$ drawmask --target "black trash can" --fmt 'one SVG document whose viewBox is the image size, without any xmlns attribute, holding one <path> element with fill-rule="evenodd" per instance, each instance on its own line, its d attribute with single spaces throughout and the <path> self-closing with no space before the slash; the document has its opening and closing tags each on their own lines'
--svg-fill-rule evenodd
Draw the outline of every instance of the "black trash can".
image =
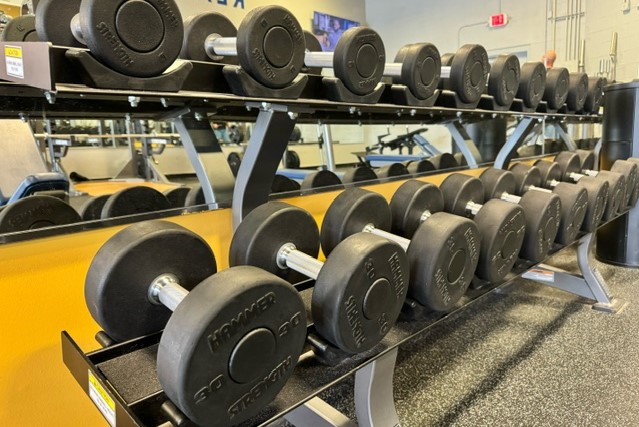
<svg viewBox="0 0 639 427">
<path fill-rule="evenodd" d="M 639 81 L 632 82 L 612 85 L 605 88 L 605 104 L 603 122 L 603 143 L 600 158 L 600 168 L 608 171 L 617 159 L 626 159 L 630 157 L 639 157 Z M 596 258 L 605 263 L 634 268 L 639 268 L 639 208 L 635 207 L 628 213 L 601 228 L 597 233 L 597 241 Z"/>
</svg>

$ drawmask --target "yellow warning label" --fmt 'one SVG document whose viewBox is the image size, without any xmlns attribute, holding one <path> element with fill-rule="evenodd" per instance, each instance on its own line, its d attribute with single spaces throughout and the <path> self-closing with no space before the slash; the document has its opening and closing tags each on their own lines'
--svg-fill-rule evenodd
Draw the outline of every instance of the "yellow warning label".
<svg viewBox="0 0 639 427">
<path fill-rule="evenodd" d="M 111 426 L 115 427 L 116 423 L 115 410 L 115 402 L 106 392 L 101 384 L 95 377 L 93 373 L 89 369 L 88 373 L 89 385 L 89 395 L 100 411 L 104 416 Z"/>
<path fill-rule="evenodd" d="M 21 47 L 9 46 L 5 46 L 5 56 L 8 57 L 22 59 L 23 55 L 22 49 Z"/>
</svg>

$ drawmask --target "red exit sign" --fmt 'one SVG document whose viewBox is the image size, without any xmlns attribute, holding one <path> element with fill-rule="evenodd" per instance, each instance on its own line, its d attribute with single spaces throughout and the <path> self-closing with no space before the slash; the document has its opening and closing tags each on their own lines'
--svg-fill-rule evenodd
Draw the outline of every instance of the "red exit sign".
<svg viewBox="0 0 639 427">
<path fill-rule="evenodd" d="M 508 24 L 508 16 L 505 14 L 501 13 L 501 14 L 492 15 L 489 20 L 489 24 L 491 28 L 504 26 Z"/>
</svg>

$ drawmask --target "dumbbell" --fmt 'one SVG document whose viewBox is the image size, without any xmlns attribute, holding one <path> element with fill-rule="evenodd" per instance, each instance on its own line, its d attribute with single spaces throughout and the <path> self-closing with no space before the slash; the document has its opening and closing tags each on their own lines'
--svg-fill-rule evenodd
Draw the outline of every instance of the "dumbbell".
<svg viewBox="0 0 639 427">
<path fill-rule="evenodd" d="M 157 376 L 167 397 L 196 425 L 226 426 L 234 425 L 254 416 L 275 398 L 290 376 L 303 349 L 306 335 L 305 308 L 299 293 L 286 281 L 255 267 L 236 267 L 217 273 L 215 256 L 204 240 L 179 225 L 162 221 L 136 223 L 117 233 L 102 246 L 93 259 L 87 274 L 84 289 L 87 306 L 92 316 L 108 336 L 119 342 L 163 331 L 157 351 Z"/>
<path fill-rule="evenodd" d="M 184 23 L 184 39 L 180 54 L 182 59 L 223 63 L 233 63 L 237 61 L 246 72 L 259 83 L 270 88 L 283 88 L 289 86 L 299 74 L 304 64 L 305 41 L 303 31 L 297 19 L 285 8 L 278 6 L 261 6 L 251 10 L 242 21 L 237 30 L 229 19 L 220 13 L 212 12 L 204 13 L 187 18 Z"/>
<path fill-rule="evenodd" d="M 588 95 L 589 85 L 589 80 L 587 74 L 578 72 L 569 73 L 569 80 L 568 95 L 566 100 L 566 104 L 569 111 L 579 112 L 583 110 Z"/>
<path fill-rule="evenodd" d="M 581 170 L 581 161 L 579 155 L 571 152 L 561 152 L 555 159 L 555 163 L 557 163 L 561 169 L 563 175 L 561 180 L 570 180 L 574 181 L 579 179 L 584 175 L 607 180 L 614 194 L 622 193 L 623 195 L 619 211 L 622 211 L 629 207 L 634 192 L 637 191 L 638 175 L 637 165 L 626 160 L 617 160 L 612 166 L 610 171 Z M 623 182 L 619 183 L 621 177 Z"/>
<path fill-rule="evenodd" d="M 565 104 L 568 97 L 570 82 L 570 76 L 569 71 L 565 68 L 552 68 L 547 70 L 546 77 L 546 83 L 543 100 L 547 102 L 549 108 L 555 110 L 562 108 Z"/>
<path fill-rule="evenodd" d="M 152 188 L 143 186 L 138 186 L 122 190 L 110 196 L 104 205 L 101 212 L 101 219 L 106 219 L 127 216 L 156 212 L 171 209 L 171 205 L 167 198 L 160 192 Z"/>
<path fill-rule="evenodd" d="M 542 178 L 542 174 L 539 168 L 525 164 L 519 163 L 512 166 L 510 170 L 514 175 L 517 183 L 516 194 L 522 196 L 530 191 L 553 193 L 559 196 L 561 200 L 561 219 L 558 232 L 555 241 L 562 245 L 567 245 L 573 242 L 577 237 L 584 224 L 586 215 L 589 208 L 589 194 L 585 187 L 567 183 L 552 181 L 544 184 Z M 592 208 L 595 213 L 599 211 L 598 203 Z M 546 188 L 547 186 L 553 189 Z"/>
<path fill-rule="evenodd" d="M 516 179 L 512 172 L 489 167 L 479 177 L 484 187 L 485 195 L 485 200 L 498 199 L 519 205 L 525 210 L 526 228 L 523 244 L 518 257 L 535 262 L 541 262 L 547 255 L 552 248 L 559 229 L 561 218 L 561 199 L 557 195 L 550 193 L 530 191 L 525 193 L 521 197 L 515 195 L 516 189 Z"/>
<path fill-rule="evenodd" d="M 271 188 L 271 194 L 287 193 L 292 192 L 298 192 L 301 190 L 301 186 L 298 182 L 287 177 L 282 175 L 276 174 L 272 183 Z"/>
<path fill-rule="evenodd" d="M 402 162 L 406 168 L 409 174 L 414 175 L 419 175 L 437 170 L 435 166 L 431 161 L 427 159 L 421 159 L 419 160 L 410 160 Z"/>
<path fill-rule="evenodd" d="M 35 17 L 32 15 L 26 15 L 14 18 L 5 25 L 4 29 L 0 35 L 0 41 L 7 42 L 35 42 L 39 41 L 35 27 Z"/>
<path fill-rule="evenodd" d="M 635 206 L 639 198 L 639 188 L 636 189 L 636 190 L 632 192 L 630 200 L 630 206 Z M 635 164 L 639 169 L 639 158 L 628 158 L 627 161 L 628 161 Z M 639 176 L 638 178 L 638 188 L 639 186 Z"/>
<path fill-rule="evenodd" d="M 36 30 L 39 39 L 61 46 L 72 47 L 87 47 L 96 58 L 115 71 L 131 77 L 152 77 L 160 75 L 172 65 L 179 55 L 184 34 L 181 13 L 175 0 L 127 0 L 117 1 L 91 0 L 40 0 L 36 12 Z"/>
<path fill-rule="evenodd" d="M 472 103 L 477 102 L 485 91 L 490 70 L 490 66 L 485 48 L 479 45 L 468 44 L 463 46 L 454 54 L 448 54 L 442 55 L 441 60 L 442 65 L 440 77 L 440 87 L 455 92 L 464 103 Z"/>
<path fill-rule="evenodd" d="M 78 210 L 78 214 L 79 213 L 83 221 L 89 221 L 100 220 L 104 206 L 111 195 L 102 195 L 100 196 L 95 196 L 87 198 L 87 199 Z"/>
<path fill-rule="evenodd" d="M 342 82 L 347 89 L 357 95 L 363 96 L 372 93 L 382 79 L 386 57 L 384 44 L 379 34 L 369 27 L 354 27 L 345 31 L 339 39 L 334 52 L 306 51 L 303 62 L 305 67 L 312 68 L 333 68 L 335 76 Z"/>
<path fill-rule="evenodd" d="M 0 233 L 12 233 L 50 227 L 62 226 L 81 222 L 80 216 L 70 205 L 55 197 L 42 195 L 36 195 L 21 199 L 5 207 L 0 212 Z"/>
<path fill-rule="evenodd" d="M 393 198 L 393 211 L 384 197 L 376 193 L 357 188 L 349 188 L 337 197 L 326 213 L 321 230 L 321 245 L 324 254 L 330 255 L 342 241 L 361 232 L 370 233 L 397 243 L 407 254 L 410 264 L 409 296 L 430 310 L 443 312 L 451 310 L 466 291 L 472 280 L 479 258 L 479 231 L 474 223 L 470 220 L 443 212 L 443 198 L 438 187 L 411 179 L 402 185 Z M 398 234 L 399 229 L 411 236 L 411 240 Z"/>
<path fill-rule="evenodd" d="M 343 188 L 342 182 L 338 175 L 331 171 L 327 170 L 317 170 L 285 169 L 278 171 L 278 175 L 282 175 L 290 179 L 301 181 L 301 190 L 304 191 L 330 187 L 336 189 Z"/>
<path fill-rule="evenodd" d="M 501 106 L 510 106 L 512 103 L 518 91 L 521 77 L 520 64 L 519 60 L 516 55 L 508 54 L 503 54 L 495 58 L 489 66 L 487 74 L 486 86 L 483 87 L 482 92 L 494 97 L 496 103 Z M 447 67 L 442 68 L 442 78 L 447 78 L 452 72 L 452 66 L 449 72 Z M 452 64 L 457 54 L 447 57 L 447 63 Z M 472 79 L 472 75 L 466 78 Z"/>
<path fill-rule="evenodd" d="M 383 74 L 386 77 L 393 77 L 393 84 L 400 84 L 406 86 L 417 99 L 424 100 L 428 99 L 433 96 L 438 87 L 442 65 L 439 51 L 436 46 L 430 43 L 417 43 L 404 46 L 398 52 L 393 63 L 385 63 Z"/>
<path fill-rule="evenodd" d="M 366 233 L 361 233 L 350 237 L 338 245 L 323 264 L 318 259 L 320 236 L 316 222 L 308 212 L 293 206 L 277 202 L 271 202 L 258 207 L 246 216 L 235 232 L 230 249 L 230 266 L 253 265 L 290 280 L 298 273 L 316 280 L 311 301 L 311 309 L 314 326 L 319 334 L 339 349 L 350 354 L 366 351 L 378 344 L 396 322 L 406 297 L 409 277 L 408 259 L 400 246 L 383 238 Z"/>
<path fill-rule="evenodd" d="M 517 259 L 524 240 L 525 232 L 525 214 L 523 208 L 518 205 L 494 199 L 488 201 L 482 205 L 485 192 L 480 179 L 457 173 L 448 176 L 440 186 L 444 199 L 444 206 L 446 211 L 453 214 L 474 219 L 480 232 L 481 242 L 478 266 L 476 272 L 476 276 L 483 280 L 495 283 L 501 281 L 512 269 Z"/>
<path fill-rule="evenodd" d="M 404 177 L 410 174 L 406 166 L 402 163 L 392 163 L 385 166 L 381 167 L 376 170 L 376 173 L 379 179 L 383 182 L 389 181 L 395 178 L 404 176 Z"/>
<path fill-rule="evenodd" d="M 584 107 L 585 112 L 594 114 L 598 113 L 600 108 L 603 103 L 604 93 L 604 88 L 607 83 L 606 79 L 601 77 L 590 77 L 588 80 L 588 91 L 585 102 Z"/>
<path fill-rule="evenodd" d="M 545 93 L 547 72 L 546 68 L 542 62 L 528 62 L 521 65 L 520 81 L 516 96 L 516 98 L 521 99 L 525 107 L 536 109 L 543 98 Z"/>
</svg>

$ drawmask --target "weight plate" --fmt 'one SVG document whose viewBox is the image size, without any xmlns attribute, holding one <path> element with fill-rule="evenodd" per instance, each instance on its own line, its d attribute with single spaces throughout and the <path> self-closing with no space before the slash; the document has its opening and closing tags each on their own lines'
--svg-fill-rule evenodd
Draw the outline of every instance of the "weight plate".
<svg viewBox="0 0 639 427">
<path fill-rule="evenodd" d="M 167 198 L 160 192 L 152 188 L 143 186 L 132 187 L 121 191 L 110 196 L 103 208 L 101 215 L 101 219 L 106 219 L 134 215 L 161 211 L 171 209 L 171 206 Z"/>
<path fill-rule="evenodd" d="M 451 66 L 450 77 L 449 81 L 451 90 L 455 92 L 464 103 L 474 103 L 478 101 L 486 89 L 486 85 L 490 69 L 487 52 L 482 46 L 469 44 L 461 47 L 455 54 Z"/>
<path fill-rule="evenodd" d="M 299 156 L 298 153 L 292 150 L 287 150 L 286 155 L 286 161 L 285 165 L 287 169 L 299 169 L 301 166 L 301 161 Z"/>
<path fill-rule="evenodd" d="M 521 67 L 520 82 L 516 97 L 522 100 L 526 107 L 536 109 L 543 98 L 546 86 L 546 78 L 547 72 L 543 63 L 539 62 L 527 62 Z"/>
<path fill-rule="evenodd" d="M 625 208 L 631 206 L 631 200 L 634 192 L 637 191 L 638 179 L 638 172 L 636 164 L 623 160 L 618 160 L 611 166 L 611 172 L 615 172 L 621 174 L 626 179 L 626 189 L 624 199 L 624 204 L 621 210 L 625 210 Z"/>
<path fill-rule="evenodd" d="M 512 269 L 517 259 L 525 237 L 525 215 L 523 207 L 499 200 L 489 200 L 480 210 L 475 218 L 481 237 L 481 246 L 476 275 L 481 279 L 494 283 L 501 282 Z"/>
<path fill-rule="evenodd" d="M 236 152 L 232 152 L 228 155 L 227 159 L 228 163 L 235 178 L 237 175 L 241 166 L 241 163 L 243 159 L 243 154 L 241 153 Z"/>
<path fill-rule="evenodd" d="M 501 106 L 510 106 L 518 92 L 520 80 L 520 62 L 516 55 L 508 54 L 498 55 L 491 65 L 488 81 L 488 94 L 494 97 L 497 104 Z"/>
<path fill-rule="evenodd" d="M 568 96 L 570 76 L 568 70 L 564 68 L 553 68 L 548 70 L 547 69 L 546 85 L 543 99 L 547 102 L 550 109 L 557 110 L 564 106 L 565 103 Z"/>
<path fill-rule="evenodd" d="M 56 46 L 73 47 L 86 47 L 76 39 L 71 31 L 71 22 L 73 17 L 79 13 L 81 0 L 40 0 L 36 9 L 35 20 L 35 26 L 38 40 L 50 42 Z"/>
<path fill-rule="evenodd" d="M 561 222 L 561 212 L 562 206 L 560 197 L 555 194 L 546 193 L 537 191 L 528 191 L 522 197 L 519 204 L 524 210 L 526 223 L 526 231 L 519 257 L 537 263 L 543 261 L 551 250 L 555 241 Z"/>
<path fill-rule="evenodd" d="M 607 181 L 610 187 L 608 202 L 604 214 L 604 220 L 607 221 L 612 219 L 625 209 L 624 203 L 626 191 L 626 180 L 624 176 L 618 173 L 607 171 L 600 171 L 597 177 Z"/>
<path fill-rule="evenodd" d="M 444 210 L 444 201 L 443 196 L 439 188 L 432 184 L 410 179 L 400 186 L 393 196 L 390 203 L 391 215 L 392 219 L 391 230 L 394 234 L 402 236 L 411 239 L 428 214 L 435 214 Z"/>
<path fill-rule="evenodd" d="M 378 176 L 373 169 L 367 166 L 358 166 L 349 170 L 343 175 L 342 182 L 345 184 L 350 184 L 360 182 L 368 182 L 373 183 L 378 180 Z"/>
<path fill-rule="evenodd" d="M 311 52 L 322 52 L 323 50 L 321 45 L 319 41 L 315 35 L 308 31 L 304 31 L 304 36 L 306 48 L 306 51 Z M 306 74 L 321 75 L 323 70 L 322 67 L 309 67 L 303 66 L 301 72 Z"/>
<path fill-rule="evenodd" d="M 458 162 L 452 154 L 448 153 L 444 153 L 431 157 L 428 160 L 435 166 L 437 170 L 444 170 L 454 168 L 456 168 L 460 166 Z"/>
<path fill-rule="evenodd" d="M 77 223 L 81 221 L 79 214 L 68 204 L 57 198 L 49 196 L 37 195 L 24 198 L 5 207 L 0 213 L 0 233 L 11 233 L 72 224 Z"/>
<path fill-rule="evenodd" d="M 169 202 L 170 206 L 175 209 L 185 207 L 186 205 L 186 200 L 191 190 L 189 187 L 175 187 L 177 188 L 170 189 L 163 192 L 164 196 L 166 197 Z"/>
<path fill-rule="evenodd" d="M 278 254 L 283 245 L 292 244 L 300 251 L 314 258 L 319 255 L 320 240 L 318 227 L 313 217 L 306 211 L 284 203 L 276 202 L 270 202 L 257 208 L 247 215 L 235 232 L 231 245 L 229 258 L 231 266 L 244 265 L 250 265 L 264 269 L 285 279 L 289 279 L 294 272 L 289 269 L 283 269 L 278 266 Z"/>
<path fill-rule="evenodd" d="M 466 217 L 470 216 L 468 208 L 468 203 L 482 204 L 484 199 L 484 191 L 482 183 L 479 179 L 466 175 L 456 173 L 448 176 L 439 186 L 444 198 L 444 205 L 446 211 L 457 215 Z"/>
<path fill-rule="evenodd" d="M 205 241 L 195 234 L 176 224 L 164 221 L 149 221 L 135 224 L 124 229 L 113 236 L 101 247 L 91 262 L 85 281 L 84 293 L 87 306 L 93 318 L 110 337 L 118 342 L 125 341 L 160 331 L 164 328 L 171 315 L 171 311 L 162 305 L 157 305 L 149 301 L 149 288 L 155 279 L 164 274 L 171 274 L 178 278 L 180 286 L 190 291 L 206 278 L 214 274 L 217 270 L 215 257 L 211 249 Z"/>
<path fill-rule="evenodd" d="M 514 174 L 511 172 L 495 168 L 487 168 L 479 177 L 483 185 L 484 191 L 484 200 L 499 199 L 505 194 L 515 195 L 516 187 L 516 180 Z"/>
<path fill-rule="evenodd" d="M 516 181 L 516 189 L 515 193 L 520 196 L 526 193 L 532 187 L 542 187 L 542 174 L 539 168 L 522 163 L 518 163 L 509 168 L 515 177 Z"/>
<path fill-rule="evenodd" d="M 598 113 L 600 108 L 603 104 L 604 94 L 604 88 L 606 85 L 606 80 L 601 77 L 590 77 L 588 80 L 588 91 L 584 105 L 584 111 L 588 113 Z"/>
<path fill-rule="evenodd" d="M 395 77 L 392 81 L 396 84 L 401 84 L 407 86 L 411 92 L 416 98 L 424 100 L 430 98 L 436 91 L 439 83 L 441 72 L 441 60 L 439 52 L 435 45 L 428 43 L 419 43 L 406 46 L 399 51 L 393 62 L 402 64 L 400 77 Z"/>
<path fill-rule="evenodd" d="M 116 0 L 112 1 L 96 0 L 82 0 L 80 7 L 80 23 L 82 34 L 92 54 L 102 62 L 114 70 L 128 76 L 144 78 L 158 76 L 174 63 L 179 56 L 183 44 L 184 32 L 182 19 L 179 8 L 174 0 Z"/>
<path fill-rule="evenodd" d="M 228 269 L 206 279 L 191 292 L 171 317 L 161 338 L 157 358 L 158 377 L 166 394 L 194 424 L 216 427 L 236 425 L 256 415 L 274 399 L 289 379 L 303 350 L 306 334 L 306 315 L 304 305 L 297 291 L 289 284 L 273 275 L 253 267 L 244 266 Z"/>
<path fill-rule="evenodd" d="M 237 38 L 237 30 L 234 24 L 225 16 L 219 13 L 213 12 L 208 12 L 188 17 L 184 22 L 184 38 L 180 54 L 180 58 L 190 60 L 221 63 L 228 64 L 238 64 L 237 56 L 219 56 L 209 57 L 206 50 L 206 39 L 213 34 L 220 37 Z"/>
<path fill-rule="evenodd" d="M 302 190 L 309 190 L 330 187 L 334 189 L 343 188 L 342 182 L 338 176 L 334 173 L 325 169 L 320 171 L 314 172 L 306 176 L 302 182 L 301 187 Z"/>
<path fill-rule="evenodd" d="M 409 175 L 407 168 L 401 163 L 392 163 L 392 164 L 379 168 L 378 168 L 376 172 L 378 177 L 383 180 L 391 178 L 404 176 Z"/>
<path fill-rule="evenodd" d="M 342 350 L 348 353 L 357 353 L 369 350 L 378 344 L 396 322 L 405 300 L 408 288 L 409 274 L 409 264 L 407 256 L 399 245 L 387 239 L 367 233 L 359 233 L 345 239 L 328 257 L 316 281 L 312 296 L 311 309 L 315 328 L 325 338 Z"/>
<path fill-rule="evenodd" d="M 578 149 L 576 152 L 580 159 L 580 164 L 581 170 L 595 170 L 595 164 L 598 163 L 597 159 L 593 150 L 582 150 Z"/>
<path fill-rule="evenodd" d="M 274 180 L 271 186 L 271 194 L 287 193 L 292 192 L 297 192 L 301 190 L 301 186 L 298 182 L 291 179 L 285 176 L 281 175 L 275 175 Z"/>
<path fill-rule="evenodd" d="M 333 60 L 335 76 L 354 94 L 363 96 L 372 93 L 382 78 L 385 66 L 386 56 L 383 42 L 379 34 L 369 27 L 355 27 L 347 30 L 343 33 L 336 46 Z"/>
<path fill-rule="evenodd" d="M 291 142 L 300 142 L 302 138 L 302 132 L 300 127 L 299 126 L 295 126 L 292 131 L 290 136 L 289 137 L 288 141 Z"/>
<path fill-rule="evenodd" d="M 588 206 L 582 227 L 582 231 L 587 232 L 592 232 L 596 230 L 603 217 L 608 200 L 610 189 L 609 183 L 605 180 L 596 178 L 595 177 L 585 176 L 580 179 L 576 185 L 586 189 L 588 194 Z"/>
<path fill-rule="evenodd" d="M 379 194 L 358 188 L 349 188 L 337 196 L 326 212 L 322 223 L 320 236 L 322 250 L 325 255 L 330 255 L 337 246 L 348 237 L 365 231 L 366 227 L 370 225 L 381 231 L 391 231 L 391 210 L 385 198 Z"/>
<path fill-rule="evenodd" d="M 457 303 L 465 293 L 471 282 L 479 261 L 480 241 L 480 233 L 476 224 L 471 220 L 447 213 L 441 212 L 434 214 L 419 227 L 415 233 L 407 252 L 411 267 L 411 275 L 409 289 L 410 296 L 430 310 L 442 312 L 450 311 Z M 414 268 L 417 264 L 421 268 Z"/>
<path fill-rule="evenodd" d="M 100 196 L 94 197 L 89 197 L 79 210 L 79 213 L 83 221 L 89 221 L 100 220 L 102 211 L 103 208 L 110 196 L 111 195 L 104 195 Z"/>
<path fill-rule="evenodd" d="M 585 188 L 566 183 L 559 183 L 552 191 L 561 198 L 562 211 L 560 224 L 556 239 L 556 242 L 563 245 L 567 245 L 575 241 L 582 227 L 588 207 L 588 194 Z"/>
<path fill-rule="evenodd" d="M 187 207 L 201 206 L 207 204 L 204 195 L 203 190 L 201 185 L 196 185 L 190 189 L 185 199 L 184 206 Z"/>
<path fill-rule="evenodd" d="M 588 76 L 584 73 L 569 73 L 569 88 L 566 102 L 568 110 L 571 111 L 579 112 L 583 110 L 588 92 Z"/>
<path fill-rule="evenodd" d="M 432 162 L 426 159 L 422 159 L 424 160 L 407 161 L 403 163 L 407 170 L 409 174 L 414 175 L 421 175 L 430 172 L 435 171 L 436 169 Z"/>
<path fill-rule="evenodd" d="M 35 16 L 31 15 L 26 15 L 14 18 L 6 24 L 2 33 L 0 36 L 0 41 L 7 42 L 35 42 L 39 41 L 35 26 Z"/>
<path fill-rule="evenodd" d="M 240 25 L 237 38 L 237 51 L 240 65 L 256 80 L 264 86 L 272 88 L 283 88 L 289 85 L 299 74 L 304 64 L 305 50 L 305 40 L 303 31 L 299 22 L 291 12 L 281 6 L 262 6 L 251 10 L 246 16 Z"/>
</svg>

